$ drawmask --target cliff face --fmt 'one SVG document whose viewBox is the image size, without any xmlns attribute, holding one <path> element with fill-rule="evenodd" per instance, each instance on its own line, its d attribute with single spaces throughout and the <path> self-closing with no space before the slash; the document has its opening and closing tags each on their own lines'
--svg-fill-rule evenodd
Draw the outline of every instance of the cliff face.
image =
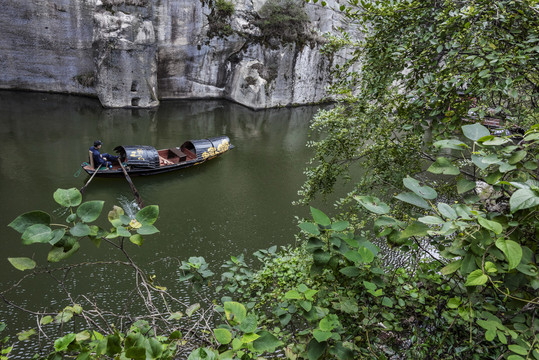
<svg viewBox="0 0 539 360">
<path fill-rule="evenodd" d="M 105 107 L 155 107 L 161 99 L 196 98 L 226 98 L 253 108 L 262 108 L 319 102 L 326 98 L 325 88 L 329 80 L 329 72 L 333 59 L 323 56 L 320 51 L 321 37 L 315 35 L 308 41 L 285 41 L 281 39 L 265 37 L 257 22 L 265 0 L 233 0 L 234 11 L 225 17 L 216 13 L 215 0 L 34 0 L 30 1 L 4 0 L 0 20 L 0 25 L 3 35 L 0 39 L 0 88 L 60 92 L 97 96 Z M 309 34 L 321 34 L 332 26 L 340 26 L 337 15 L 328 8 L 304 4 L 302 0 L 296 0 L 298 5 L 309 18 Z M 224 22 L 225 33 L 215 26 Z"/>
</svg>

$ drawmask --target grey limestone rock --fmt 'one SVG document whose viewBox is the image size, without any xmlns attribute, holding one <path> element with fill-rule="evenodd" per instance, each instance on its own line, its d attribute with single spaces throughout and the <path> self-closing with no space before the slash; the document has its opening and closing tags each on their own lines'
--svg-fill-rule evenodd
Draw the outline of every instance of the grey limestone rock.
<svg viewBox="0 0 539 360">
<path fill-rule="evenodd" d="M 321 34 L 334 26 L 343 26 L 339 13 L 331 9 L 339 0 L 328 1 L 329 6 L 305 5 L 304 0 L 295 0 L 308 16 L 310 38 L 297 42 L 288 42 L 273 38 L 266 38 L 257 22 L 260 18 L 260 11 L 268 0 L 232 0 L 234 11 L 226 20 L 228 34 L 216 32 L 215 11 L 208 0 L 3 0 L 3 9 L 0 13 L 0 25 L 3 35 L 0 39 L 0 89 L 17 89 L 78 94 L 98 97 L 104 107 L 113 108 L 129 107 L 138 108 L 156 107 L 161 99 L 225 98 L 255 109 L 314 103 L 327 100 L 326 88 L 331 79 L 329 69 L 338 61 L 344 61 L 347 55 L 330 57 L 319 52 L 323 42 Z"/>
</svg>

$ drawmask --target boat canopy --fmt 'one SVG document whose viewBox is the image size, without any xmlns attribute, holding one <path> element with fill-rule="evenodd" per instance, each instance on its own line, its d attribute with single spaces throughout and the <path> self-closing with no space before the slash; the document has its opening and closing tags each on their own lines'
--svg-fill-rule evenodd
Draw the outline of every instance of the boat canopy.
<svg viewBox="0 0 539 360">
<path fill-rule="evenodd" d="M 193 140 L 188 140 L 181 145 L 180 150 L 187 155 L 187 160 L 195 160 L 196 155 L 196 162 L 201 162 L 214 157 L 233 148 L 227 135 L 205 139 Z M 124 145 L 113 148 L 122 158 L 125 158 L 125 165 L 140 168 L 160 168 L 160 157 L 158 152 L 153 146 L 139 145 L 135 145 L 127 146 Z M 168 150 L 173 151 L 173 149 Z"/>
<path fill-rule="evenodd" d="M 135 145 L 131 146 L 118 146 L 113 149 L 123 157 L 125 156 L 125 161 L 126 165 L 135 167 L 150 168 L 158 168 L 160 164 L 159 159 L 159 155 L 157 151 L 154 147 L 143 145 Z"/>
<path fill-rule="evenodd" d="M 193 153 L 197 155 L 197 161 L 203 161 L 209 158 L 213 157 L 230 149 L 231 147 L 229 138 L 226 136 L 221 136 L 205 139 L 193 140 L 189 140 L 183 143 L 181 147 L 182 151 L 186 149 Z"/>
</svg>

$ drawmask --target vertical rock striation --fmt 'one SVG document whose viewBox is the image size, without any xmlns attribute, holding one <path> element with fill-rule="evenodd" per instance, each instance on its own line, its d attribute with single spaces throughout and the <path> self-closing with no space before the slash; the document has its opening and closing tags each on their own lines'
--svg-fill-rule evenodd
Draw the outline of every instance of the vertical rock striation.
<svg viewBox="0 0 539 360">
<path fill-rule="evenodd" d="M 287 0 L 307 15 L 310 38 L 291 41 L 269 36 L 260 25 L 261 13 L 266 3 L 277 0 L 225 0 L 224 4 L 232 4 L 234 11 L 222 16 L 214 0 L 35 0 L 29 1 L 3 0 L 3 9 L 0 15 L 0 28 L 4 35 L 0 39 L 0 89 L 19 89 L 81 94 L 98 97 L 104 107 L 123 107 L 150 108 L 159 105 L 159 99 L 200 98 L 226 98 L 252 108 L 263 108 L 320 102 L 327 98 L 326 87 L 331 79 L 329 70 L 336 60 L 344 57 L 329 58 L 320 52 L 323 41 L 320 35 L 334 26 L 342 26 L 338 13 L 327 7 L 307 5 L 301 0 Z"/>
<path fill-rule="evenodd" d="M 153 13 L 151 4 L 144 1 L 134 0 L 121 1 L 113 0 L 103 0 L 98 2 L 94 15 L 94 25 L 93 44 L 96 79 L 95 85 L 97 94 L 103 106 L 111 108 L 126 107 L 141 107 L 145 108 L 154 107 L 159 104 L 157 93 L 157 47 L 152 18 Z"/>
</svg>

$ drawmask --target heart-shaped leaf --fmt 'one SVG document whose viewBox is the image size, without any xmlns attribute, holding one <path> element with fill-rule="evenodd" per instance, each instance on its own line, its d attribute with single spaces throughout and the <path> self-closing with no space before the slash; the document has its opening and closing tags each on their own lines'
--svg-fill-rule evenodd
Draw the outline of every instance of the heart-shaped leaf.
<svg viewBox="0 0 539 360">
<path fill-rule="evenodd" d="M 460 170 L 447 159 L 448 158 L 442 157 L 438 157 L 437 160 L 426 170 L 428 171 L 435 174 L 454 175 L 458 175 L 460 174 Z"/>
<path fill-rule="evenodd" d="M 478 123 L 474 123 L 476 124 L 462 126 L 462 130 L 465 137 L 473 141 L 476 141 L 485 136 L 489 136 L 490 135 L 490 131 L 484 126 Z"/>
<path fill-rule="evenodd" d="M 378 214 L 384 214 L 389 213 L 390 209 L 388 205 L 382 202 L 377 198 L 372 196 L 356 196 L 353 198 L 357 201 L 364 207 L 369 211 Z"/>
<path fill-rule="evenodd" d="M 428 186 L 421 186 L 417 180 L 410 177 L 407 177 L 403 179 L 403 183 L 405 187 L 412 191 L 419 196 L 426 199 L 435 199 L 437 196 L 437 192 L 432 188 Z"/>
</svg>

